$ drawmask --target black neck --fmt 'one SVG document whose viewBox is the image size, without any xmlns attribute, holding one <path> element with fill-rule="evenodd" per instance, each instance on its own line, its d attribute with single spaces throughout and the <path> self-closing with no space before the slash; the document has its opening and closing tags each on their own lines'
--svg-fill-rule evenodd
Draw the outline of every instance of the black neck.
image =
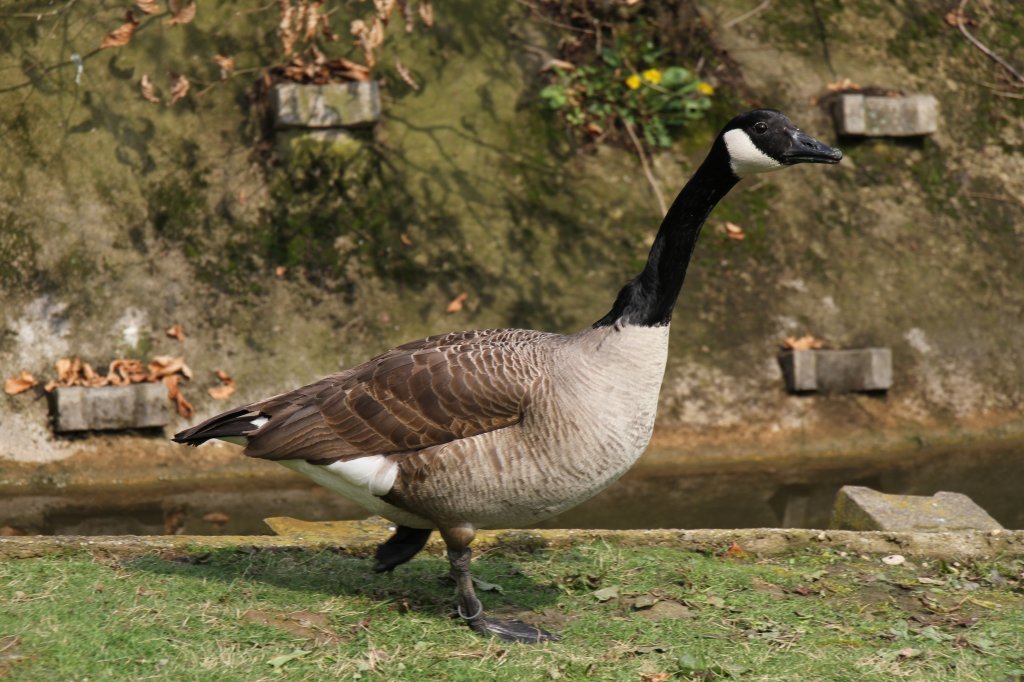
<svg viewBox="0 0 1024 682">
<path fill-rule="evenodd" d="M 626 324 L 642 326 L 661 326 L 669 324 L 675 304 L 683 284 L 688 265 L 702 227 L 714 207 L 738 181 L 729 166 L 728 153 L 720 137 L 706 159 L 676 198 L 661 224 L 643 271 L 621 289 L 610 312 L 596 323 L 595 327 L 612 325 L 618 321 Z"/>
</svg>

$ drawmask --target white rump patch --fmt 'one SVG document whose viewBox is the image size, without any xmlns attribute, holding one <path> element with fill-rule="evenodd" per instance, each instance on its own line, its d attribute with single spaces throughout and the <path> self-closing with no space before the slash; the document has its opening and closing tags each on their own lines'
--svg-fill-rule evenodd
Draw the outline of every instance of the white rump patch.
<svg viewBox="0 0 1024 682">
<path fill-rule="evenodd" d="M 766 154 L 757 147 L 746 132 L 740 129 L 734 129 L 725 133 L 723 137 L 730 157 L 730 165 L 737 177 L 742 178 L 752 174 L 777 170 L 783 167 L 781 163 Z"/>
<path fill-rule="evenodd" d="M 265 417 L 258 417 L 251 420 L 250 423 L 257 428 L 261 427 L 269 421 L 269 419 Z"/>
<path fill-rule="evenodd" d="M 373 455 L 325 465 L 317 465 L 301 460 L 282 460 L 280 463 L 312 479 L 323 486 L 354 501 L 364 504 L 369 497 L 379 497 L 388 493 L 393 486 L 398 472 L 397 464 L 382 455 Z"/>
</svg>

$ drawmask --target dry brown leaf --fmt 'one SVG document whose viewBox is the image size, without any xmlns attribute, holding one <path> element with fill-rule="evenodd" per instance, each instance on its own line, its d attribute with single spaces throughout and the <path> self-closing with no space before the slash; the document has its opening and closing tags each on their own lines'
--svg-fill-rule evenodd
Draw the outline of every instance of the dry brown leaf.
<svg viewBox="0 0 1024 682">
<path fill-rule="evenodd" d="M 221 80 L 225 79 L 233 73 L 236 67 L 233 57 L 217 54 L 213 59 L 220 69 Z"/>
<path fill-rule="evenodd" d="M 966 14 L 956 9 L 950 11 L 943 17 L 946 24 L 954 28 L 958 28 L 961 24 L 970 26 L 977 25 L 975 21 L 967 17 Z"/>
<path fill-rule="evenodd" d="M 303 39 L 308 42 L 313 39 L 316 35 L 322 19 L 326 20 L 328 18 L 320 14 L 318 4 L 308 5 L 308 11 L 303 22 L 299 22 L 299 25 L 303 27 L 304 31 Z"/>
<path fill-rule="evenodd" d="M 171 11 L 171 17 L 165 20 L 164 24 L 169 26 L 176 25 L 182 25 L 190 23 L 195 19 L 197 7 L 193 0 L 183 7 L 180 6 L 180 2 L 173 2 L 169 3 Z"/>
<path fill-rule="evenodd" d="M 190 83 L 187 77 L 183 74 L 176 77 L 172 80 L 171 98 L 170 103 L 173 105 L 188 95 L 190 87 Z"/>
<path fill-rule="evenodd" d="M 419 13 L 424 25 L 429 28 L 433 26 L 434 22 L 434 15 L 432 6 L 429 0 L 422 0 L 419 4 Z"/>
<path fill-rule="evenodd" d="M 6 380 L 4 384 L 4 391 L 9 395 L 16 395 L 31 389 L 36 386 L 38 382 L 29 371 L 22 370 L 19 374 Z"/>
<path fill-rule="evenodd" d="M 236 388 L 236 384 L 232 377 L 222 370 L 218 369 L 216 374 L 222 385 L 208 388 L 208 392 L 211 397 L 217 400 L 225 400 L 235 392 Z"/>
<path fill-rule="evenodd" d="M 394 60 L 394 65 L 396 70 L 403 81 L 410 86 L 413 90 L 418 91 L 420 90 L 420 86 L 409 71 L 403 64 L 397 55 Z"/>
<path fill-rule="evenodd" d="M 181 373 L 186 379 L 192 379 L 192 370 L 185 364 L 183 356 L 174 356 L 164 355 L 162 356 L 154 356 L 151 360 L 148 366 L 149 372 L 155 380 L 178 373 Z"/>
<path fill-rule="evenodd" d="M 372 50 L 376 50 L 382 45 L 384 38 L 384 26 L 382 21 L 378 18 L 374 17 L 369 31 L 366 36 L 367 46 Z"/>
<path fill-rule="evenodd" d="M 405 233 L 401 233 L 399 239 L 403 246 L 410 247 L 414 244 L 410 237 Z"/>
<path fill-rule="evenodd" d="M 721 556 L 728 558 L 744 558 L 749 556 L 749 553 L 741 546 L 737 543 L 733 542 L 728 549 L 723 552 Z"/>
<path fill-rule="evenodd" d="M 139 23 L 130 10 L 126 12 L 124 23 L 116 29 L 107 34 L 101 42 L 100 49 L 119 47 L 123 46 L 129 43 L 135 30 Z"/>
<path fill-rule="evenodd" d="M 135 3 L 139 10 L 146 14 L 157 14 L 161 12 L 161 9 L 156 0 L 136 0 Z"/>
<path fill-rule="evenodd" d="M 446 309 L 447 313 L 455 313 L 459 312 L 463 309 L 465 301 L 468 299 L 468 293 L 462 292 L 449 302 Z"/>
<path fill-rule="evenodd" d="M 726 221 L 724 225 L 726 236 L 735 240 L 745 240 L 745 233 L 742 228 L 734 223 Z"/>
<path fill-rule="evenodd" d="M 406 33 L 413 33 L 415 26 L 415 15 L 412 7 L 408 0 L 397 0 L 397 3 L 401 10 L 405 23 L 405 29 Z"/>
<path fill-rule="evenodd" d="M 275 276 L 279 278 L 284 277 L 287 272 L 287 266 L 277 266 L 275 269 Z"/>
<path fill-rule="evenodd" d="M 156 92 L 155 87 L 147 74 L 143 74 L 140 83 L 141 94 L 146 101 L 156 104 L 160 104 L 161 100 Z"/>
<path fill-rule="evenodd" d="M 183 328 L 179 323 L 175 323 L 165 331 L 167 336 L 183 342 L 186 338 Z"/>
<path fill-rule="evenodd" d="M 661 673 L 641 673 L 640 675 L 642 682 L 665 682 L 673 677 L 672 673 L 663 672 Z"/>
<path fill-rule="evenodd" d="M 820 349 L 825 347 L 825 341 L 817 338 L 812 335 L 805 335 L 801 337 L 786 337 L 783 342 L 783 348 L 795 350 L 805 350 Z"/>
<path fill-rule="evenodd" d="M 182 393 L 180 389 L 180 376 L 176 374 L 163 377 L 162 381 L 167 388 L 169 400 L 175 402 L 177 411 L 180 416 L 184 418 L 188 418 L 192 416 L 194 410 L 192 406 Z"/>
<path fill-rule="evenodd" d="M 206 513 L 203 517 L 203 521 L 216 525 L 226 525 L 230 520 L 230 516 L 223 512 L 214 511 Z"/>
<path fill-rule="evenodd" d="M 548 60 L 541 66 L 540 71 L 542 72 L 546 72 L 557 68 L 566 71 L 572 71 L 576 69 L 576 65 L 574 63 L 561 59 L 553 58 Z"/>
<path fill-rule="evenodd" d="M 376 16 L 382 20 L 385 24 L 388 22 L 395 7 L 395 0 L 374 0 L 374 3 L 376 11 Z"/>
<path fill-rule="evenodd" d="M 848 78 L 843 78 L 838 81 L 828 84 L 827 89 L 831 92 L 856 91 L 863 89 L 859 85 Z"/>
</svg>

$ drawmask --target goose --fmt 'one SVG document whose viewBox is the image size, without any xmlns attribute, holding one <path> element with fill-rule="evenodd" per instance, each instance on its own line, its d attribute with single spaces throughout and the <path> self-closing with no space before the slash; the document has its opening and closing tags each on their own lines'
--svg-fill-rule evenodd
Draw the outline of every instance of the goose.
<svg viewBox="0 0 1024 682">
<path fill-rule="evenodd" d="M 642 272 L 621 288 L 609 312 L 591 326 L 571 335 L 521 329 L 492 329 L 452 332 L 403 344 L 359 365 L 294 390 L 229 410 L 175 435 L 173 441 L 196 446 L 213 438 L 244 445 L 247 456 L 276 461 L 395 523 L 395 533 L 376 550 L 375 571 L 389 571 L 417 555 L 435 528 L 442 535 L 456 589 L 456 613 L 473 631 L 505 640 L 532 643 L 558 639 L 557 635 L 516 620 L 486 616 L 470 575 L 471 544 L 478 529 L 520 527 L 543 520 L 581 503 L 616 481 L 644 452 L 652 434 L 667 355 L 670 321 L 700 230 L 714 207 L 742 177 L 804 163 L 837 164 L 843 154 L 803 133 L 780 110 L 758 109 L 736 116 L 717 135 L 706 158 L 673 202 L 659 229 Z"/>
</svg>

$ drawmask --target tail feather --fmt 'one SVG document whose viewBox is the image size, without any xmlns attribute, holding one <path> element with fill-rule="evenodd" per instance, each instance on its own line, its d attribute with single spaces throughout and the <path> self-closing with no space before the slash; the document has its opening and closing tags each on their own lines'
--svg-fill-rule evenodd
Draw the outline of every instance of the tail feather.
<svg viewBox="0 0 1024 682">
<path fill-rule="evenodd" d="M 197 446 L 211 439 L 220 439 L 245 444 L 248 434 L 256 431 L 268 417 L 243 407 L 228 411 L 213 417 L 194 427 L 182 431 L 171 437 L 174 442 Z"/>
</svg>

